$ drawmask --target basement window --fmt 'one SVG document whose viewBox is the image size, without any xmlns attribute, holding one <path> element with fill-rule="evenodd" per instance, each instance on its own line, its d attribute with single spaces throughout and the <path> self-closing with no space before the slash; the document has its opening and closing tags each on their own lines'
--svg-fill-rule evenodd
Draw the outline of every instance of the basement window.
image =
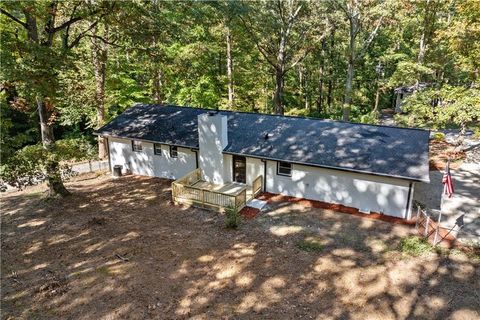
<svg viewBox="0 0 480 320">
<path fill-rule="evenodd" d="M 287 176 L 291 176 L 292 166 L 292 164 L 287 162 L 277 162 L 277 175 Z"/>
<path fill-rule="evenodd" d="M 162 154 L 161 144 L 155 143 L 154 146 L 154 154 L 157 155 L 161 156 Z"/>
<path fill-rule="evenodd" d="M 170 157 L 173 158 L 178 158 L 178 151 L 177 146 L 170 146 Z"/>
<path fill-rule="evenodd" d="M 142 150 L 142 146 L 141 141 L 134 141 L 133 139 L 132 144 L 132 151 L 137 152 L 143 151 Z"/>
</svg>

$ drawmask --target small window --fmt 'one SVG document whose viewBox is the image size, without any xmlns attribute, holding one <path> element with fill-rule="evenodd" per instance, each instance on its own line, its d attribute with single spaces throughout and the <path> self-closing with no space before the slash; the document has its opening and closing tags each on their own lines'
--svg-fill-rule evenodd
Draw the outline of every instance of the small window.
<svg viewBox="0 0 480 320">
<path fill-rule="evenodd" d="M 161 157 L 162 153 L 161 144 L 155 143 L 154 146 L 154 154 L 156 155 L 160 155 Z"/>
<path fill-rule="evenodd" d="M 132 151 L 138 152 L 142 151 L 142 146 L 141 141 L 132 141 Z"/>
<path fill-rule="evenodd" d="M 292 164 L 291 163 L 283 162 L 277 162 L 277 174 L 280 175 L 287 176 L 291 176 L 292 166 Z"/>
<path fill-rule="evenodd" d="M 178 157 L 178 153 L 177 146 L 170 146 L 170 157 L 172 158 L 176 158 Z"/>
</svg>

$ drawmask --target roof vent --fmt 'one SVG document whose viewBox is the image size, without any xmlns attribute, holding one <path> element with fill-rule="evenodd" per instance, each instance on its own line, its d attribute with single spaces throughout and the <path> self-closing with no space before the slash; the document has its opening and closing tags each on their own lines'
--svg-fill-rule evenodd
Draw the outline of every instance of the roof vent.
<svg viewBox="0 0 480 320">
<path fill-rule="evenodd" d="M 268 140 L 269 139 L 269 135 L 267 132 L 264 136 L 264 140 Z"/>
<path fill-rule="evenodd" d="M 208 115 L 210 116 L 214 116 L 214 115 L 218 114 L 219 110 L 218 106 L 215 110 L 208 111 Z"/>
</svg>

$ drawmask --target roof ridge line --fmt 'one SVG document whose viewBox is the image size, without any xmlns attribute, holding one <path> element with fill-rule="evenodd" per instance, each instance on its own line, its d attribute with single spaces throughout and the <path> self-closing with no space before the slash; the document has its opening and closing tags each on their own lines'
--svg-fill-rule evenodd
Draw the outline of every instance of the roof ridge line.
<svg viewBox="0 0 480 320">
<path fill-rule="evenodd" d="M 426 131 L 432 131 L 429 129 L 417 128 L 407 127 L 393 126 L 378 124 L 373 124 L 353 122 L 346 121 L 342 120 L 338 120 L 312 117 L 304 116 L 284 115 L 263 113 L 244 111 L 218 109 L 219 113 L 220 112 L 236 113 L 258 115 L 287 118 L 302 119 L 320 121 L 333 122 L 349 124 L 356 125 L 371 126 L 388 128 L 409 130 Z M 138 103 L 133 106 L 150 106 L 173 107 L 185 109 L 192 109 L 210 111 L 217 109 L 213 109 L 191 106 L 183 106 L 172 104 L 146 104 Z"/>
</svg>

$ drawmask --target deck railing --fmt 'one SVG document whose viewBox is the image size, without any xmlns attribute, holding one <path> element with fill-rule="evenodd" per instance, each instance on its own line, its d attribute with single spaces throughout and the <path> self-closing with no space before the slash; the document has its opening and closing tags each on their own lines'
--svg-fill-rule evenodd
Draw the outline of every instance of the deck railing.
<svg viewBox="0 0 480 320">
<path fill-rule="evenodd" d="M 247 188 L 246 186 L 236 193 L 234 194 L 229 194 L 211 190 L 209 190 L 193 186 L 196 183 L 202 180 L 201 172 L 200 169 L 196 169 L 187 175 L 177 180 L 172 183 L 172 197 L 174 202 L 177 203 L 187 204 L 222 211 L 226 208 L 234 208 L 237 210 L 241 210 L 246 205 L 247 199 Z"/>
<path fill-rule="evenodd" d="M 252 198 L 254 198 L 262 191 L 263 177 L 264 176 L 260 175 L 253 181 L 252 186 Z"/>
</svg>

